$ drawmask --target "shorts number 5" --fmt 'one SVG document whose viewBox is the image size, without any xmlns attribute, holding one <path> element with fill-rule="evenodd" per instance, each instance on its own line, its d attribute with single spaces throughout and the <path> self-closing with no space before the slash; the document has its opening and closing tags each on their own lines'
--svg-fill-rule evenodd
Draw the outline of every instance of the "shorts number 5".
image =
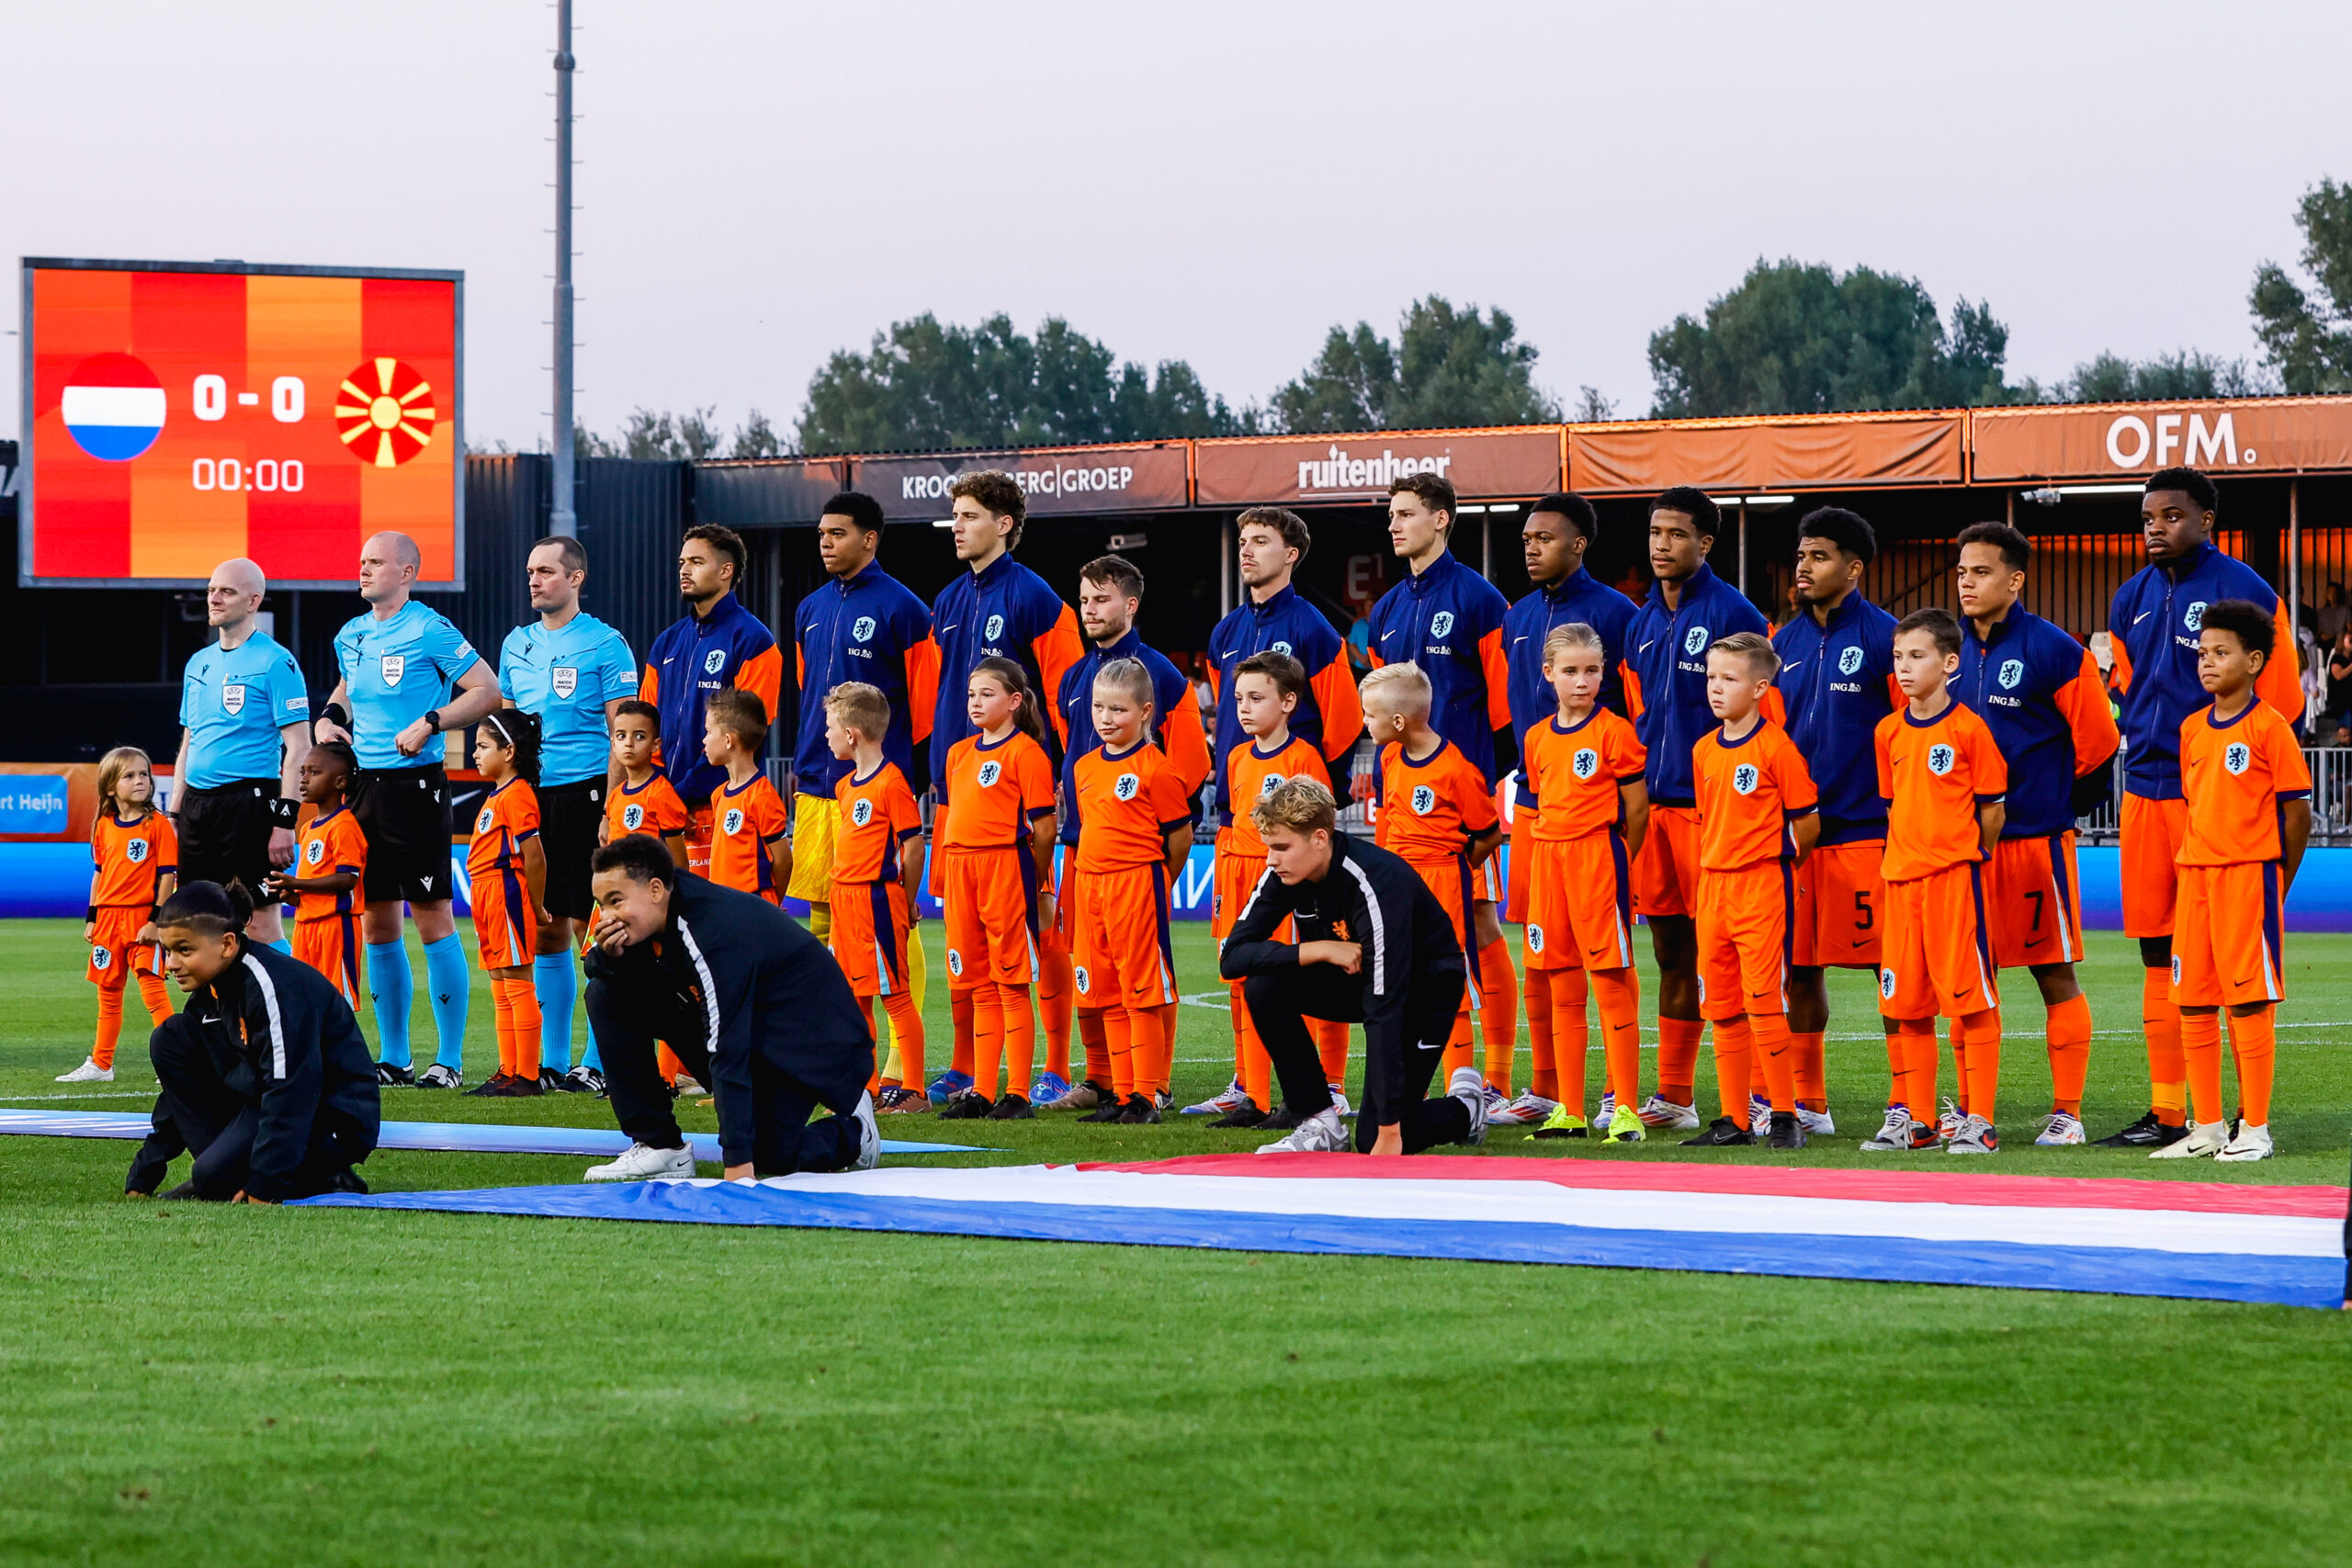
<svg viewBox="0 0 2352 1568">
<path fill-rule="evenodd" d="M 1874 914 L 1870 902 L 1870 892 L 1866 889 L 1859 889 L 1854 894 L 1854 903 L 1856 917 L 1854 929 L 1859 932 L 1867 932 L 1874 927 Z"/>
</svg>

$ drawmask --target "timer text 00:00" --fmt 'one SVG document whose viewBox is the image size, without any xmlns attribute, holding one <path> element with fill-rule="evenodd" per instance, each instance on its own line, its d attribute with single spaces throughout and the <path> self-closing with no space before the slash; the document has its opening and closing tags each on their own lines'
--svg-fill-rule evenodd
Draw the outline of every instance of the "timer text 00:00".
<svg viewBox="0 0 2352 1568">
<path fill-rule="evenodd" d="M 250 474 L 239 458 L 195 458 L 192 468 L 192 486 L 198 491 L 251 490 L 256 491 L 300 491 L 304 483 L 304 465 L 298 459 L 260 459 L 251 464 Z"/>
</svg>

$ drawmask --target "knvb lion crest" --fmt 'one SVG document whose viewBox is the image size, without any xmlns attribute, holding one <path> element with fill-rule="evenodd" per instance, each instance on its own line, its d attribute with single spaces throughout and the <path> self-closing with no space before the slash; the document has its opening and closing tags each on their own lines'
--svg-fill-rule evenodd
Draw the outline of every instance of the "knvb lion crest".
<svg viewBox="0 0 2352 1568">
<path fill-rule="evenodd" d="M 984 626 L 984 639 L 993 644 L 1003 636 L 1005 622 L 1002 614 L 992 614 L 988 618 Z"/>
<path fill-rule="evenodd" d="M 868 798 L 859 798 L 853 807 L 851 814 L 851 820 L 854 827 L 863 828 L 872 820 L 874 807 L 872 800 Z"/>
<path fill-rule="evenodd" d="M 1890 968 L 1882 968 L 1880 972 L 1879 985 L 1883 998 L 1892 999 L 1897 988 L 1897 981 L 1894 971 Z"/>
<path fill-rule="evenodd" d="M 1138 775 L 1132 773 L 1123 773 L 1115 780 L 1113 792 L 1115 798 L 1123 802 L 1134 800 L 1139 789 L 1140 782 Z"/>
<path fill-rule="evenodd" d="M 1956 753 L 1953 747 L 1945 743 L 1939 743 L 1929 747 L 1927 761 L 1928 770 L 1933 775 L 1941 776 L 1950 773 L 1956 759 Z"/>
<path fill-rule="evenodd" d="M 852 626 L 852 637 L 854 641 L 862 644 L 870 641 L 876 628 L 876 624 L 874 618 L 869 616 L 861 616 L 856 618 Z"/>
<path fill-rule="evenodd" d="M 1528 951 L 1536 953 L 1544 952 L 1545 940 L 1543 929 L 1536 924 L 1528 924 L 1525 928 L 1525 939 Z"/>
<path fill-rule="evenodd" d="M 2184 615 L 2184 623 L 2188 630 L 2193 633 L 2200 630 L 2203 615 L 2208 606 L 2207 601 L 2195 601 L 2188 606 Z"/>
<path fill-rule="evenodd" d="M 1864 659 L 1864 651 L 1858 644 L 1842 649 L 1838 659 L 1839 673 L 1849 676 L 1859 672 Z"/>
<path fill-rule="evenodd" d="M 726 661 L 726 651 L 721 649 L 715 649 L 707 652 L 703 660 L 703 666 L 706 673 L 716 675 L 724 668 Z"/>
<path fill-rule="evenodd" d="M 724 815 L 722 822 L 722 832 L 730 837 L 737 835 L 742 828 L 745 819 L 743 810 L 739 807 L 731 807 Z"/>
<path fill-rule="evenodd" d="M 148 840 L 141 839 L 133 839 L 125 847 L 126 859 L 134 865 L 143 863 L 149 857 L 151 846 Z"/>
<path fill-rule="evenodd" d="M 2014 690 L 2023 679 L 2024 668 L 2022 661 L 2015 659 L 2003 661 L 1997 675 L 1998 683 L 2005 690 Z"/>
<path fill-rule="evenodd" d="M 625 830 L 635 832 L 642 828 L 645 818 L 644 807 L 634 803 L 623 806 L 621 817 Z"/>
<path fill-rule="evenodd" d="M 2249 745 L 2244 742 L 2233 742 L 2225 748 L 2223 758 L 2225 770 L 2233 775 L 2241 775 L 2246 772 L 2251 763 L 2251 750 Z"/>
<path fill-rule="evenodd" d="M 1740 763 L 1734 770 L 1733 784 L 1736 793 L 1744 796 L 1752 794 L 1758 786 L 1759 776 L 1758 768 L 1753 763 Z"/>
<path fill-rule="evenodd" d="M 999 761 L 990 760 L 982 763 L 977 773 L 977 783 L 983 787 L 992 786 L 1001 775 L 1001 765 Z"/>
<path fill-rule="evenodd" d="M 1416 815 L 1427 815 L 1433 810 L 1437 803 L 1436 791 L 1430 785 L 1418 785 L 1413 789 L 1410 799 L 1411 808 Z"/>
<path fill-rule="evenodd" d="M 305 846 L 304 858 L 307 864 L 314 868 L 322 863 L 326 847 L 322 839 L 313 839 Z"/>
<path fill-rule="evenodd" d="M 1597 773 L 1600 761 L 1599 752 L 1590 747 L 1578 750 L 1573 756 L 1571 766 L 1574 776 L 1580 780 L 1589 780 Z"/>
<path fill-rule="evenodd" d="M 1452 612 L 1441 611 L 1432 615 L 1430 625 L 1430 635 L 1434 637 L 1443 638 L 1449 635 L 1454 624 L 1454 617 Z"/>
<path fill-rule="evenodd" d="M 480 814 L 477 820 L 476 832 L 482 833 L 490 830 L 492 820 L 492 811 L 486 807 Z"/>
<path fill-rule="evenodd" d="M 1686 634 L 1684 644 L 1686 653 L 1694 656 L 1702 652 L 1708 644 L 1708 629 L 1703 626 L 1694 626 Z"/>
</svg>

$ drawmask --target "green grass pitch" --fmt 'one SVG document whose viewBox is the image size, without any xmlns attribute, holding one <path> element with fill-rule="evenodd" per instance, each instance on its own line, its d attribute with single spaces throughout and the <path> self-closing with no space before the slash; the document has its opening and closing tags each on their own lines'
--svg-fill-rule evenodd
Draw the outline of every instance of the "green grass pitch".
<svg viewBox="0 0 2352 1568">
<path fill-rule="evenodd" d="M 2352 1318 L 2287 1308 L 1763 1278 L 407 1213 L 270 1211 L 133 1203 L 119 1196 L 128 1144 L 0 1137 L 0 1562 L 402 1564 L 1086 1562 L 2022 1563 L 2342 1562 L 2352 1537 Z M 2048 1090 L 2030 982 L 2012 973 L 2000 1172 L 2342 1183 L 2352 1122 L 2352 938 L 2290 936 L 2273 1163 L 2184 1169 L 2109 1151 L 2031 1148 Z M 94 1007 L 74 924 L 0 927 L 0 1104 L 133 1111 L 151 1084 L 134 1025 L 119 1081 L 68 1100 L 50 1077 L 82 1059 Z M 1794 1156 L 1718 1150 L 1713 1159 L 1844 1165 L 1874 1126 L 1886 1073 L 1864 976 L 1837 976 L 1829 1075 L 1842 1134 Z M 2086 1119 L 2104 1133 L 2142 1109 L 2136 953 L 2100 934 L 2086 977 L 2098 1022 Z M 984 1126 L 991 1162 L 1139 1157 L 1251 1145 L 1193 1125 L 1088 1129 L 1053 1119 Z M 379 1190 L 577 1179 L 582 1158 L 389 1153 L 366 1167 Z M 610 1122 L 596 1100 L 484 1101 L 405 1089 L 387 1093 L 389 1117 Z M 1197 1100 L 1227 1077 L 1230 1036 L 1219 1011 L 1184 1009 L 1178 1095 Z M 1204 927 L 1178 926 L 1181 972 L 1202 992 L 1213 973 Z M 885 1122 L 891 1135 L 961 1142 L 966 1127 L 912 1116 Z M 469 1076 L 492 1061 L 486 988 L 477 985 Z M 1498 1129 L 1486 1154 L 1554 1153 Z M 933 1061 L 944 1061 L 945 996 L 933 987 Z M 1655 1145 L 1616 1157 L 1694 1158 Z"/>
</svg>

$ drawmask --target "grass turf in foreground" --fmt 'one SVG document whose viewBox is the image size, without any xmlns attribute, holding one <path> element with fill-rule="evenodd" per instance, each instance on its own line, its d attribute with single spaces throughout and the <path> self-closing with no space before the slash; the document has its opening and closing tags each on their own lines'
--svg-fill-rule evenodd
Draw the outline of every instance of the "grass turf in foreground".
<svg viewBox="0 0 2352 1568">
<path fill-rule="evenodd" d="M 2352 1319 L 2295 1309 L 1757 1278 L 397 1213 L 231 1210 L 122 1201 L 126 1144 L 0 1137 L 0 1562 L 363 1563 L 1394 1562 L 1724 1563 L 2341 1562 L 2351 1528 Z M 39 1100 L 82 1052 L 88 1005 L 71 931 L 20 927 L 0 974 L 0 1088 L 17 1102 L 130 1110 L 138 1100 Z M 2279 1162 L 2178 1172 L 2205 1179 L 2341 1180 L 2347 1083 L 2333 1031 L 2282 1030 Z M 2115 939 L 2095 939 L 2095 1129 L 2136 1111 L 2136 966 Z M 1014 1158 L 1138 1157 L 1250 1144 L 1195 1128 L 1078 1129 L 1053 1120 L 983 1127 Z M 413 1189 L 577 1179 L 580 1158 L 393 1154 L 368 1163 L 379 1186 Z M 2350 1018 L 2339 940 L 2295 938 L 2287 1023 Z M 390 1116 L 608 1122 L 595 1101 L 484 1101 L 411 1091 L 387 1097 Z M 2098 1151 L 2030 1151 L 2016 1122 L 1996 1170 L 2148 1176 L 2179 1168 Z M 1883 1089 L 1883 1054 L 1868 1039 L 1833 1043 L 1832 1086 L 1858 1122 Z M 1187 1009 L 1181 1093 L 1222 1082 L 1216 1015 Z M 1847 1165 L 1864 1125 L 1796 1157 L 1724 1150 L 1714 1159 Z M 2020 1106 L 2046 1092 L 2038 1043 L 2012 1045 Z M 1868 1021 L 1866 982 L 1839 989 L 1838 1029 Z M 906 1138 L 966 1132 L 917 1116 L 886 1123 Z M 2039 1018 L 2013 976 L 2012 1026 Z"/>
</svg>

